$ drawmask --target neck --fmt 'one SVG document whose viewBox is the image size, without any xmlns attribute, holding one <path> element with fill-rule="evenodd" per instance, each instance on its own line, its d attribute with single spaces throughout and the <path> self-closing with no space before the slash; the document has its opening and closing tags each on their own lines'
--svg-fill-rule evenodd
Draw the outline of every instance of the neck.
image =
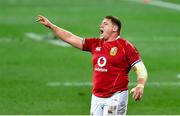
<svg viewBox="0 0 180 116">
<path fill-rule="evenodd" d="M 116 40 L 121 37 L 119 36 L 121 35 L 115 34 L 111 35 L 106 41 L 109 42 Z"/>
</svg>

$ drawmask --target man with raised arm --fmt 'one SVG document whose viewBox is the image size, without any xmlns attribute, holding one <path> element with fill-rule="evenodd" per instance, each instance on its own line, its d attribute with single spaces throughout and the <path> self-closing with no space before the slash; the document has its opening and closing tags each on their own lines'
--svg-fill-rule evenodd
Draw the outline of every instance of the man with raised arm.
<svg viewBox="0 0 180 116">
<path fill-rule="evenodd" d="M 51 29 L 54 34 L 56 35 L 62 40 L 72 45 L 72 46 L 81 50 L 91 52 L 92 56 L 93 70 L 93 90 L 91 102 L 91 107 L 90 111 L 91 115 L 126 115 L 127 110 L 128 98 L 128 84 L 129 80 L 128 78 L 128 74 L 131 68 L 132 68 L 137 75 L 137 85 L 129 93 L 133 93 L 133 97 L 136 101 L 141 100 L 146 82 L 147 78 L 147 71 L 143 62 L 136 48 L 128 41 L 120 36 L 121 26 L 121 22 L 117 17 L 111 16 L 106 16 L 103 20 L 99 27 L 100 33 L 100 38 L 84 38 L 77 36 L 70 32 L 51 23 L 48 19 L 43 16 L 38 16 L 37 19 L 40 23 Z"/>
</svg>

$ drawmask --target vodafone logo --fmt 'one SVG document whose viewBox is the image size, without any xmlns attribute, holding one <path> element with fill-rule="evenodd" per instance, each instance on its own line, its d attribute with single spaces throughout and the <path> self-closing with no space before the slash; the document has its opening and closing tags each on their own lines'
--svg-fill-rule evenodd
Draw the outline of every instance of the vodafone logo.
<svg viewBox="0 0 180 116">
<path fill-rule="evenodd" d="M 102 67 L 106 65 L 107 61 L 105 57 L 99 57 L 97 62 L 99 67 Z"/>
<path fill-rule="evenodd" d="M 97 61 L 97 63 L 99 67 L 95 67 L 94 70 L 98 72 L 108 72 L 108 69 L 104 68 L 103 68 L 106 64 L 107 63 L 107 59 L 104 57 L 99 57 Z"/>
</svg>

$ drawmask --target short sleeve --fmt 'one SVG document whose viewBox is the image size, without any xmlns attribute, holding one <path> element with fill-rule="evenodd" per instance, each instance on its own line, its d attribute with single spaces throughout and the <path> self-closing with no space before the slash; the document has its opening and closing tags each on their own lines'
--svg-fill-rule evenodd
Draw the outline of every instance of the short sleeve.
<svg viewBox="0 0 180 116">
<path fill-rule="evenodd" d="M 94 43 L 95 45 L 95 40 L 97 39 L 94 38 L 87 38 L 83 39 L 83 43 L 82 41 L 83 45 L 83 49 L 81 50 L 86 51 L 92 52 L 90 51 L 92 51 L 92 47 Z"/>
<path fill-rule="evenodd" d="M 129 62 L 131 66 L 133 66 L 137 63 L 141 61 L 141 58 L 139 53 L 135 46 L 131 44 L 131 43 L 127 41 L 126 44 L 126 51 L 128 62 Z"/>
</svg>

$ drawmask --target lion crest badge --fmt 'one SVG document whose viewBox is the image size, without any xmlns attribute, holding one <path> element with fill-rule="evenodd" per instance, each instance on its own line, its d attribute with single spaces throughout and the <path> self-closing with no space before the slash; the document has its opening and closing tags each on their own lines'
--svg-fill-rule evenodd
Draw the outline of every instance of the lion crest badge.
<svg viewBox="0 0 180 116">
<path fill-rule="evenodd" d="M 112 47 L 110 51 L 110 55 L 113 56 L 115 56 L 117 54 L 118 48 L 116 47 Z"/>
</svg>

